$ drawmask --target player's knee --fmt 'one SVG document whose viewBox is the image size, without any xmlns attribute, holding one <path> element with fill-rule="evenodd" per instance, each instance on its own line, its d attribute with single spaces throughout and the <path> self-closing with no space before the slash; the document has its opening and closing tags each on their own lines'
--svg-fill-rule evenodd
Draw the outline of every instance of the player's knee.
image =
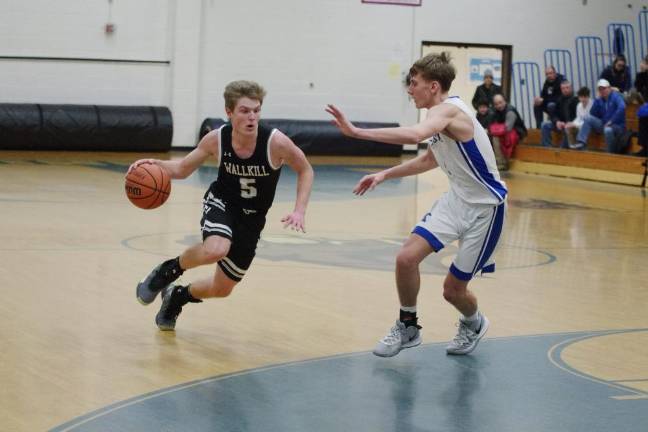
<svg viewBox="0 0 648 432">
<path fill-rule="evenodd" d="M 219 261 L 226 256 L 229 251 L 229 247 L 219 244 L 213 245 L 204 245 L 203 250 L 206 263 L 215 263 Z"/>
<path fill-rule="evenodd" d="M 396 264 L 398 268 L 405 269 L 416 267 L 419 263 L 415 255 L 411 253 L 406 249 L 402 249 L 398 254 L 396 258 Z"/>
<path fill-rule="evenodd" d="M 456 301 L 457 297 L 455 291 L 448 289 L 444 286 L 443 296 L 446 301 L 452 304 Z"/>
<path fill-rule="evenodd" d="M 446 280 L 443 286 L 443 296 L 445 300 L 452 304 L 454 304 L 458 299 L 464 295 L 465 290 L 450 281 Z"/>
</svg>

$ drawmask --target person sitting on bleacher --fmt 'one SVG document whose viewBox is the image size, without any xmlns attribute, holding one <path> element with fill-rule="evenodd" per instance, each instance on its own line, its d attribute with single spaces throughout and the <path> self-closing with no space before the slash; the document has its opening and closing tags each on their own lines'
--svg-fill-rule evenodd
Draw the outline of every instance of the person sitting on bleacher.
<svg viewBox="0 0 648 432">
<path fill-rule="evenodd" d="M 644 102 L 648 102 L 648 56 L 640 61 L 640 71 L 636 75 L 635 80 L 635 84 L 636 91 L 640 93 L 643 98 Z"/>
<path fill-rule="evenodd" d="M 634 156 L 644 157 L 648 157 L 648 101 L 639 108 L 637 113 L 638 119 L 638 145 L 642 148 L 637 152 L 633 153 Z"/>
<path fill-rule="evenodd" d="M 567 136 L 569 148 L 574 149 L 580 148 L 577 144 L 576 137 L 579 130 L 582 126 L 585 118 L 589 113 L 593 103 L 592 99 L 590 97 L 590 91 L 588 87 L 583 87 L 578 90 L 577 94 L 579 102 L 576 109 L 576 117 L 573 121 L 569 122 L 565 125 L 566 136 Z"/>
<path fill-rule="evenodd" d="M 477 104 L 477 108 L 476 117 L 478 121 L 484 129 L 488 132 L 488 128 L 493 119 L 493 111 L 490 109 L 488 100 L 480 100 Z"/>
<path fill-rule="evenodd" d="M 590 114 L 585 117 L 584 122 L 577 136 L 576 148 L 582 148 L 586 147 L 587 140 L 592 130 L 598 133 L 603 133 L 605 138 L 606 148 L 609 153 L 619 153 L 623 150 L 618 143 L 620 137 L 625 134 L 625 102 L 623 96 L 618 92 L 612 89 L 609 82 L 604 79 L 599 79 L 597 86 L 600 97 L 595 100 L 590 111 Z"/>
<path fill-rule="evenodd" d="M 503 95 L 499 94 L 494 96 L 493 100 L 494 108 L 493 120 L 489 126 L 489 130 L 496 159 L 497 166 L 500 171 L 508 169 L 508 161 L 512 155 L 514 149 L 518 142 L 526 136 L 527 130 L 521 116 L 513 106 L 508 105 Z"/>
<path fill-rule="evenodd" d="M 565 79 L 562 74 L 557 73 L 554 66 L 548 66 L 545 70 L 545 74 L 546 78 L 540 95 L 534 99 L 534 114 L 537 127 L 540 129 L 543 121 L 543 113 L 547 113 L 550 118 L 554 116 L 554 111 L 558 100 L 561 94 L 560 91 L 560 83 Z"/>
<path fill-rule="evenodd" d="M 604 79 L 608 81 L 612 87 L 623 93 L 628 92 L 631 88 L 631 76 L 629 68 L 627 64 L 625 56 L 621 54 L 616 56 L 612 64 L 604 69 L 600 75 L 600 79 Z"/>
<path fill-rule="evenodd" d="M 552 131 L 556 131 L 563 134 L 563 138 L 561 144 L 562 148 L 568 148 L 568 141 L 566 128 L 566 124 L 572 121 L 576 118 L 576 110 L 578 103 L 578 99 L 574 95 L 571 83 L 567 80 L 563 80 L 560 87 L 561 95 L 557 102 L 554 114 L 548 121 L 543 122 L 541 127 L 542 137 L 542 145 L 545 147 L 552 147 Z"/>
</svg>

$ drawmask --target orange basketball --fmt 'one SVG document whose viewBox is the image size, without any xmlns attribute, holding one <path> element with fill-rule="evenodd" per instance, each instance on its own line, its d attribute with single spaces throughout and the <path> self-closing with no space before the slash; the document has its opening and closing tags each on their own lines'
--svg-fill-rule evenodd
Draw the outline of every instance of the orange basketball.
<svg viewBox="0 0 648 432">
<path fill-rule="evenodd" d="M 157 165 L 146 163 L 139 166 L 128 174 L 125 181 L 125 191 L 128 198 L 135 206 L 144 209 L 153 209 L 158 207 L 165 203 L 170 194 L 171 188 L 171 183 L 170 178 L 166 171 Z"/>
</svg>

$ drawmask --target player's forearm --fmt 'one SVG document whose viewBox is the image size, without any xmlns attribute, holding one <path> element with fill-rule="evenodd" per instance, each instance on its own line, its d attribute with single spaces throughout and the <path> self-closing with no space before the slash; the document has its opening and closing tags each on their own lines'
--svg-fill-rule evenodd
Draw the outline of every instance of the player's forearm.
<svg viewBox="0 0 648 432">
<path fill-rule="evenodd" d="M 311 191 L 314 178 L 314 173 L 312 168 L 310 165 L 301 170 L 297 175 L 297 192 L 295 204 L 294 211 L 299 212 L 305 214 L 308 203 L 310 196 Z"/>
<path fill-rule="evenodd" d="M 187 177 L 190 173 L 186 173 L 183 169 L 181 160 L 156 160 L 156 164 L 162 167 L 169 175 L 173 179 L 183 179 Z"/>
<path fill-rule="evenodd" d="M 410 144 L 416 144 L 428 138 L 423 136 L 420 131 L 413 127 L 396 127 L 394 128 L 378 128 L 372 129 L 354 128 L 354 135 L 355 138 L 397 145 Z"/>
<path fill-rule="evenodd" d="M 390 179 L 404 177 L 421 173 L 429 170 L 437 166 L 436 161 L 426 153 L 421 155 L 420 155 L 415 158 L 400 165 L 388 169 L 384 171 L 385 179 Z"/>
</svg>

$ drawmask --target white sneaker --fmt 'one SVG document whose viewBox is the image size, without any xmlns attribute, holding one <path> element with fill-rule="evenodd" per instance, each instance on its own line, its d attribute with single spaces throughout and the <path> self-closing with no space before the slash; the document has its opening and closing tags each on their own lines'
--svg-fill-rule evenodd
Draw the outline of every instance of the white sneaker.
<svg viewBox="0 0 648 432">
<path fill-rule="evenodd" d="M 385 357 L 392 357 L 399 353 L 402 349 L 414 347 L 420 345 L 422 340 L 419 331 L 419 327 L 415 326 L 406 327 L 404 323 L 399 320 L 397 320 L 395 324 L 390 330 L 388 334 L 377 344 L 373 351 L 376 356 Z"/>
<path fill-rule="evenodd" d="M 474 331 L 468 327 L 468 326 L 464 321 L 460 320 L 458 324 L 458 332 L 454 339 L 450 342 L 446 348 L 446 353 L 454 355 L 462 355 L 471 353 L 476 347 L 480 340 L 485 334 L 489 327 L 489 321 L 486 316 L 479 312 L 480 322 L 479 330 Z"/>
</svg>

